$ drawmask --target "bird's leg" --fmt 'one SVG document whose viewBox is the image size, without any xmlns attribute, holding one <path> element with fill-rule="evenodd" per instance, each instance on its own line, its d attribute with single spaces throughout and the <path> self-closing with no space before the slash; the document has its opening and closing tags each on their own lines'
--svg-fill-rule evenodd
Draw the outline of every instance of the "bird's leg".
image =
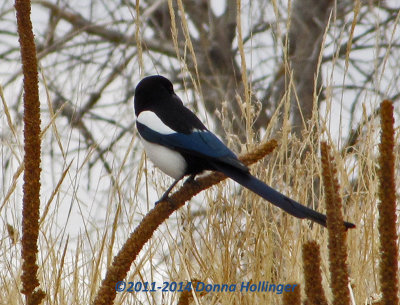
<svg viewBox="0 0 400 305">
<path fill-rule="evenodd" d="M 183 175 L 181 176 L 173 182 L 171 186 L 167 189 L 158 201 L 156 201 L 155 205 L 156 205 L 161 202 L 166 200 L 167 199 L 169 194 L 173 188 L 185 175 Z"/>
</svg>

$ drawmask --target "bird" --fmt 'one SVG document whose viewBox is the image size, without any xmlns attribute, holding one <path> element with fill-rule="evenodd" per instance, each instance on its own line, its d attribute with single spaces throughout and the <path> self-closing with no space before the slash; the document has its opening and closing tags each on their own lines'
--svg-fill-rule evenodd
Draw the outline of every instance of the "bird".
<svg viewBox="0 0 400 305">
<path fill-rule="evenodd" d="M 137 84 L 134 94 L 134 109 L 136 117 L 136 126 L 147 157 L 151 160 L 153 164 L 166 174 L 175 179 L 171 186 L 164 193 L 157 203 L 168 199 L 168 195 L 176 184 L 186 176 L 193 181 L 195 176 L 205 171 L 218 171 L 240 184 L 291 215 L 301 219 L 308 219 L 325 227 L 327 226 L 326 215 L 309 208 L 286 196 L 252 175 L 248 167 L 241 162 L 233 151 L 228 148 L 219 138 L 210 131 L 206 127 L 196 115 L 186 107 L 174 91 L 173 84 L 166 77 L 159 75 L 152 75 L 144 78 Z M 345 230 L 356 227 L 353 223 L 344 222 Z"/>
</svg>

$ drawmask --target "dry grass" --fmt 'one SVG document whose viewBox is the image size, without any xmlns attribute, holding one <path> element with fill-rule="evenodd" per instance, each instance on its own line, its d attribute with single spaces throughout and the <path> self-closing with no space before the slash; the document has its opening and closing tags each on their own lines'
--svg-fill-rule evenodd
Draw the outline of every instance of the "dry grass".
<svg viewBox="0 0 400 305">
<path fill-rule="evenodd" d="M 169 182 L 146 162 L 135 134 L 132 141 L 126 144 L 119 159 L 111 160 L 110 173 L 100 170 L 89 178 L 85 170 L 95 149 L 94 145 L 73 159 L 69 158 L 71 134 L 57 127 L 55 114 L 51 114 L 47 119 L 42 137 L 42 146 L 53 137 L 59 149 L 60 163 L 54 164 L 46 156 L 42 157 L 42 165 L 53 180 L 49 182 L 44 181 L 41 191 L 41 214 L 38 245 L 38 278 L 41 288 L 46 294 L 43 304 L 90 304 L 96 297 L 107 270 L 129 236 L 153 207 L 154 200 Z M 126 278 L 117 280 L 155 283 L 197 281 L 212 284 L 232 284 L 250 281 L 254 283 L 265 281 L 276 284 L 300 283 L 304 299 L 304 272 L 302 262 L 302 249 L 305 242 L 317 241 L 320 250 L 322 285 L 328 300 L 332 300 L 328 256 L 328 231 L 320 226 L 290 216 L 266 203 L 252 193 L 242 189 L 230 181 L 224 181 L 202 192 L 161 224 L 138 254 L 130 268 Z M 343 152 L 335 144 L 336 135 L 331 134 L 329 126 L 335 121 L 328 106 L 325 113 L 306 130 L 302 142 L 290 135 L 290 123 L 286 119 L 278 135 L 268 126 L 263 139 L 278 138 L 278 148 L 264 160 L 252 166 L 252 173 L 289 196 L 323 212 L 325 195 L 321 184 L 313 184 L 317 180 L 322 180 L 319 141 L 326 139 L 331 146 L 337 169 L 344 218 L 358 226 L 347 233 L 347 250 L 351 292 L 356 304 L 364 304 L 373 296 L 380 293 L 379 274 L 378 192 L 379 180 L 377 165 L 380 123 L 378 119 L 365 120 L 364 131 L 353 150 Z M 21 276 L 22 272 L 20 229 L 21 225 L 22 153 L 17 145 L 22 128 L 16 128 L 10 115 L 5 112 L 11 140 L 2 142 L 2 149 L 12 152 L 8 168 L 2 171 L 8 182 L 4 185 L 0 205 L 1 224 L 3 233 L 0 243 L 0 304 L 23 304 Z M 190 295 L 177 292 L 119 292 L 113 304 L 207 304 L 283 304 L 283 295 L 275 293 L 251 293 L 213 292 Z M 252 122 L 250 94 L 246 93 L 240 105 L 249 128 Z M 93 197 L 82 194 L 82 188 L 91 178 L 100 189 Z M 249 144 L 243 151 L 252 151 L 257 143 L 253 130 L 247 128 Z M 245 60 L 243 43 L 239 41 L 241 60 Z M 4 110 L 10 108 L 5 97 L 1 95 Z M 105 176 L 112 176 L 113 184 L 107 180 L 107 187 L 103 186 Z M 400 160 L 400 151 L 397 147 L 394 151 L 395 160 Z M 397 129 L 394 143 L 400 143 L 400 134 Z M 181 58 L 182 70 L 186 73 L 185 58 Z M 282 109 L 288 109 L 287 100 L 282 99 Z M 327 104 L 333 102 L 328 89 Z M 276 124 L 279 117 L 274 117 L 270 125 Z M 188 40 L 188 51 L 195 56 Z M 90 211 L 90 218 L 85 217 L 85 209 Z M 368 104 L 379 107 L 372 99 Z M 129 160 L 134 154 L 134 167 Z M 190 75 L 195 82 L 199 75 Z M 395 170 L 400 170 L 398 161 Z"/>
<path fill-rule="evenodd" d="M 316 225 L 310 227 L 310 223 L 293 218 L 270 206 L 248 191 L 240 190 L 231 182 L 224 182 L 194 199 L 189 205 L 183 207 L 156 232 L 133 264 L 126 280 L 151 282 L 200 280 L 207 283 L 239 283 L 243 281 L 259 282 L 265 280 L 275 284 L 292 282 L 303 283 L 302 246 L 307 240 L 316 240 L 320 246 L 324 289 L 330 298 L 328 262 L 327 231 Z M 39 248 L 39 285 L 47 294 L 44 304 L 88 304 L 96 294 L 105 269 L 137 222 L 117 221 L 115 226 L 103 228 L 91 223 L 86 223 L 86 229 L 71 241 L 64 236 L 62 228 L 54 235 L 54 218 L 49 214 L 41 224 Z M 356 303 L 361 304 L 371 296 L 380 292 L 378 276 L 379 247 L 377 225 L 377 191 L 376 156 L 370 148 L 378 144 L 374 129 L 380 128 L 374 120 L 375 127 L 365 137 L 365 143 L 359 143 L 358 150 L 339 159 L 337 164 L 340 175 L 340 186 L 346 196 L 344 218 L 357 224 L 357 228 L 348 232 L 347 242 L 349 272 Z M 286 140 L 284 144 L 299 149 L 285 150 L 282 140 L 278 145 L 279 149 L 266 161 L 252 167 L 253 173 L 302 202 L 307 202 L 311 194 L 311 181 L 320 175 L 319 155 L 314 151 L 309 152 L 304 162 L 299 163 L 297 152 L 307 145 L 296 140 Z M 3 235 L 0 253 L 4 268 L 1 272 L 1 302 L 11 304 L 23 304 L 20 292 L 21 282 L 20 243 L 15 237 L 15 226 L 20 220 L 17 194 L 14 190 L 3 205 L 14 207 L 9 222 L 14 224 L 14 229 Z M 280 304 L 283 296 L 272 293 L 208 293 L 195 296 L 199 304 L 269 304 Z M 116 304 L 160 303 L 173 304 L 178 302 L 179 293 L 132 293 L 117 293 Z M 141 185 L 131 197 L 135 204 L 139 204 L 145 188 Z M 109 219 L 119 219 L 118 210 L 110 209 Z M 60 192 L 54 202 L 58 208 L 63 197 Z M 283 187 L 288 184 L 283 177 L 290 177 L 293 187 Z M 73 184 L 76 174 L 69 183 Z M 12 187 L 12 178 L 8 187 Z M 139 175 L 146 175 L 143 170 Z M 354 170 L 360 174 L 353 175 Z"/>
</svg>

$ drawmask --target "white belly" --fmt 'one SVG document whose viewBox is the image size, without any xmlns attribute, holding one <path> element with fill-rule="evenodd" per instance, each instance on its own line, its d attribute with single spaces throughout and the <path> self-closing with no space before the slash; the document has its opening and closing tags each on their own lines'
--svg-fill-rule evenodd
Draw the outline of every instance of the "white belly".
<svg viewBox="0 0 400 305">
<path fill-rule="evenodd" d="M 180 178 L 184 174 L 187 167 L 187 164 L 184 158 L 178 153 L 170 149 L 160 145 L 149 142 L 141 138 L 143 144 L 146 152 L 147 157 L 161 170 L 168 175 L 176 179 Z"/>
</svg>

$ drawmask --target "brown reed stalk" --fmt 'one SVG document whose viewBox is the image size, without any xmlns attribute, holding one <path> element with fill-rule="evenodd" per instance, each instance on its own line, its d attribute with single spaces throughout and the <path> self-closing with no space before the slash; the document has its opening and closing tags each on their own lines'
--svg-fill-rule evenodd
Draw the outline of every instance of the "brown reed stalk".
<svg viewBox="0 0 400 305">
<path fill-rule="evenodd" d="M 301 300 L 300 285 L 297 283 L 287 283 L 289 284 L 293 287 L 295 284 L 294 291 L 289 292 L 285 292 L 283 295 L 283 305 L 301 305 Z"/>
<path fill-rule="evenodd" d="M 37 242 L 39 230 L 40 186 L 40 161 L 41 146 L 40 135 L 40 109 L 36 50 L 30 17 L 31 11 L 30 0 L 16 0 L 15 5 L 22 64 L 24 95 L 24 166 L 23 203 L 22 236 L 22 274 L 21 278 L 22 284 L 22 293 L 25 294 L 27 304 L 39 304 L 46 295 L 41 289 L 35 290 L 39 285 L 39 281 L 37 277 L 38 266 L 36 260 L 38 251 Z"/>
<path fill-rule="evenodd" d="M 380 235 L 380 255 L 381 257 L 379 265 L 380 271 L 380 280 L 382 292 L 382 304 L 387 305 L 394 305 L 399 304 L 398 291 L 398 253 L 396 227 L 396 197 L 395 174 L 394 136 L 394 128 L 393 105 L 391 101 L 386 100 L 381 103 L 381 109 L 380 113 L 381 119 L 381 141 L 379 145 L 380 156 L 379 157 L 379 197 L 380 201 L 378 206 L 379 214 L 378 228 Z"/>
<path fill-rule="evenodd" d="M 347 260 L 345 228 L 343 225 L 343 217 L 341 212 L 342 204 L 341 198 L 339 194 L 339 184 L 336 177 L 337 171 L 335 166 L 334 159 L 330 154 L 330 146 L 325 142 L 321 142 L 321 157 L 323 182 L 326 197 L 327 222 L 329 245 L 328 243 L 329 255 L 329 267 L 331 276 L 330 283 L 333 295 L 333 305 L 346 305 L 350 304 L 350 295 L 348 287 L 348 278 L 349 278 L 346 261 Z"/>
<path fill-rule="evenodd" d="M 177 305 L 189 305 L 190 303 L 193 299 L 193 295 L 191 291 L 185 290 L 180 294 L 179 299 Z M 192 290 L 194 290 L 195 291 L 197 286 L 200 281 L 195 279 L 193 280 L 192 281 Z M 207 294 L 207 292 L 205 291 L 201 291 L 198 295 L 201 297 Z"/>
<path fill-rule="evenodd" d="M 138 226 L 130 236 L 114 259 L 112 264 L 108 269 L 104 279 L 94 301 L 94 305 L 101 305 L 112 304 L 116 294 L 115 286 L 118 281 L 126 277 L 132 263 L 135 259 L 144 245 L 151 237 L 156 229 L 175 211 L 184 205 L 184 203 L 200 192 L 220 182 L 226 178 L 223 174 L 216 172 L 203 177 L 199 178 L 193 183 L 185 183 L 179 190 L 172 194 L 169 200 L 161 202 L 154 207 L 142 220 Z M 276 141 L 272 140 L 257 147 L 252 151 L 239 158 L 244 164 L 249 165 L 254 163 L 273 151 L 277 145 Z"/>
<path fill-rule="evenodd" d="M 322 285 L 322 278 L 320 264 L 321 264 L 320 251 L 319 245 L 314 241 L 308 241 L 303 246 L 303 263 L 305 282 L 305 288 L 306 298 L 305 305 L 327 305 L 328 303 Z"/>
<path fill-rule="evenodd" d="M 192 294 L 192 292 L 185 290 L 180 294 L 179 299 L 177 305 L 189 305 L 190 302 L 193 297 Z"/>
</svg>

